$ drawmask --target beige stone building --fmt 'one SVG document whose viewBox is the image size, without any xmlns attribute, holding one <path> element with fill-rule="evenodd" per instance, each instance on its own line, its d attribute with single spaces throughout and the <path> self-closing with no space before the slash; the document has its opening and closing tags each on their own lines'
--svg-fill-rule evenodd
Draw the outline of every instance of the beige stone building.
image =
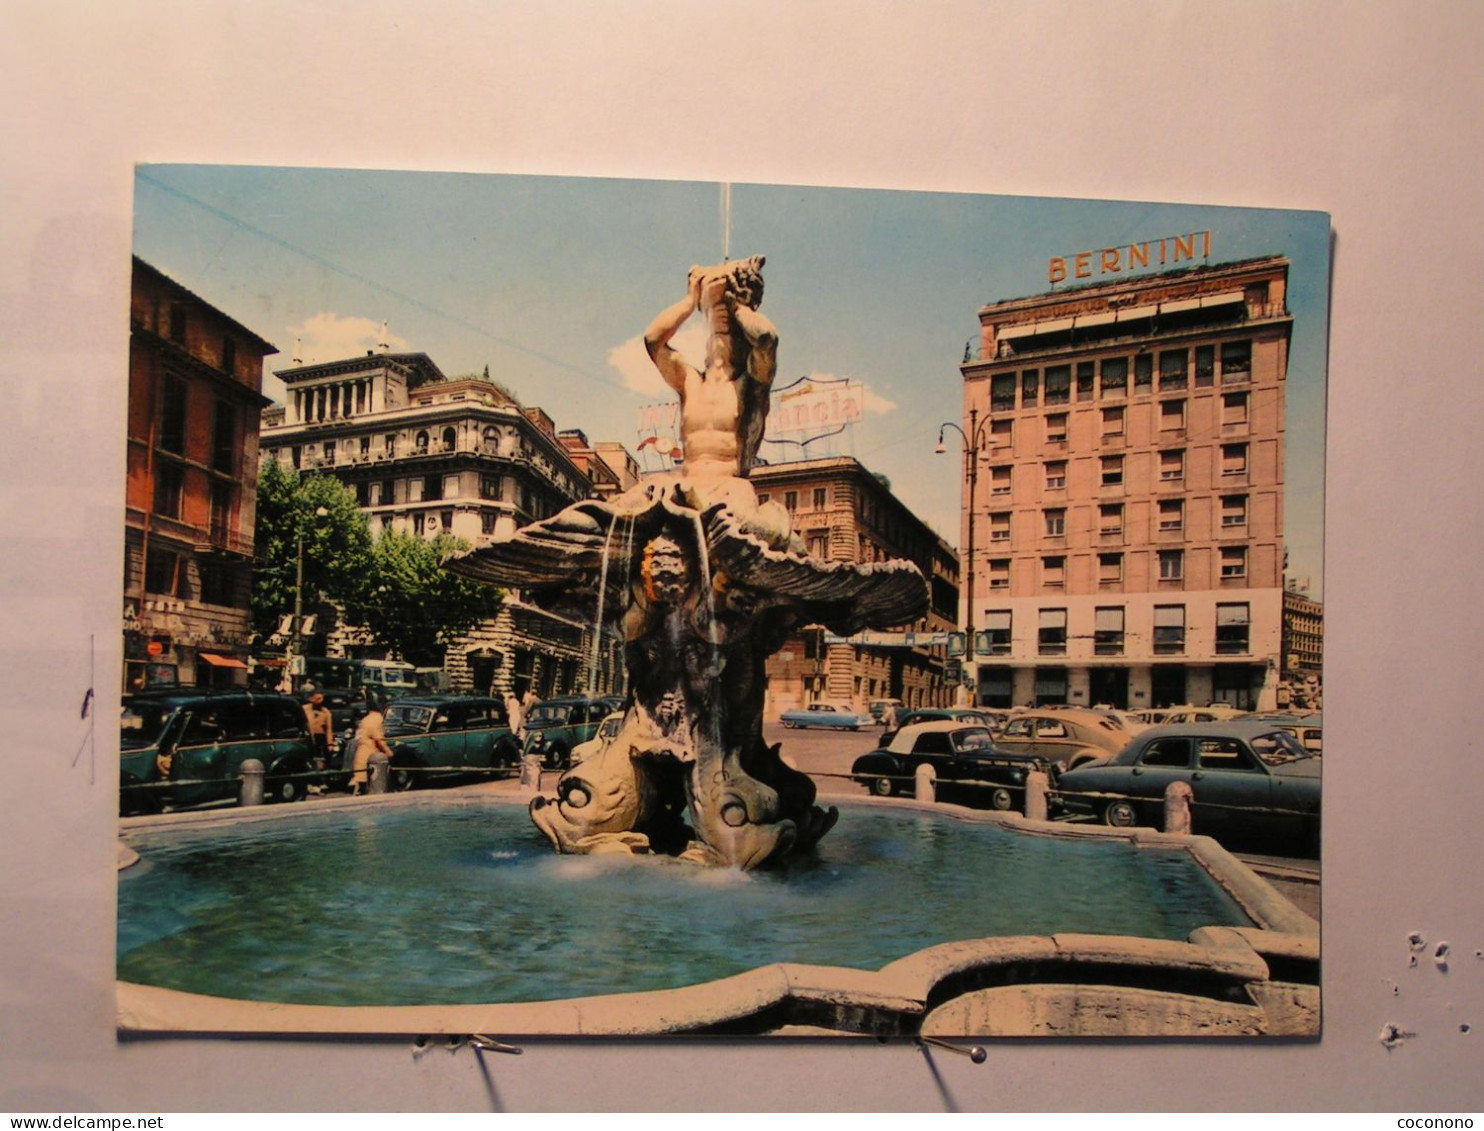
<svg viewBox="0 0 1484 1131">
<path fill-rule="evenodd" d="M 971 591 L 964 620 L 980 633 L 971 666 L 980 704 L 1066 703 L 1136 708 L 1190 702 L 1270 709 L 1276 702 L 1283 614 L 1283 529 L 1285 385 L 1292 318 L 1286 308 L 1287 259 L 1267 257 L 1090 285 L 988 304 L 979 311 L 981 338 L 960 367 L 965 386 L 965 428 L 977 456 Z"/>
<path fill-rule="evenodd" d="M 899 698 L 909 707 L 950 705 L 954 691 L 945 682 L 946 649 L 944 645 L 908 645 L 904 631 L 946 633 L 954 625 L 958 602 L 958 561 L 956 552 L 893 495 L 889 485 L 852 457 L 835 457 L 753 468 L 750 475 L 760 501 L 780 503 L 790 514 L 793 529 L 811 555 L 825 561 L 877 562 L 901 558 L 917 564 L 929 582 L 929 612 L 915 624 L 898 626 L 898 633 L 869 634 L 852 640 L 836 639 L 817 626 L 804 627 L 767 661 L 767 717 L 774 718 L 782 711 L 820 700 L 844 701 L 862 709 L 874 698 Z"/>
<path fill-rule="evenodd" d="M 1290 681 L 1317 680 L 1322 670 L 1323 632 L 1323 604 L 1319 601 L 1291 585 L 1284 592 L 1283 652 L 1284 660 L 1283 669 Z"/>
</svg>

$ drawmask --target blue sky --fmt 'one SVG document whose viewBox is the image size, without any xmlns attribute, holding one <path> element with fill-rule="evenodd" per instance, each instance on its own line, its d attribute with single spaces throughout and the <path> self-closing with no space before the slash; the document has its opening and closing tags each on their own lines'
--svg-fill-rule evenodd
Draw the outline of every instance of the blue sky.
<svg viewBox="0 0 1484 1131">
<path fill-rule="evenodd" d="M 386 321 L 393 349 L 424 351 L 449 375 L 484 370 L 565 427 L 580 427 L 594 440 L 618 440 L 635 449 L 637 409 L 667 398 L 636 341 L 654 314 L 683 295 L 688 266 L 721 260 L 726 236 L 720 185 L 703 183 L 223 166 L 153 165 L 137 171 L 134 240 L 136 253 L 280 347 L 268 368 L 288 367 L 298 337 L 304 361 L 325 361 L 373 348 Z M 1276 253 L 1290 258 L 1289 306 L 1295 318 L 1289 368 L 1286 533 L 1293 574 L 1310 577 L 1314 594 L 1322 592 L 1322 480 L 1329 225 L 1325 214 L 1261 209 L 741 184 L 730 189 L 730 254 L 767 256 L 764 311 L 780 329 L 779 385 L 812 374 L 858 379 L 870 390 L 870 409 L 843 449 L 890 478 L 897 495 L 951 542 L 958 543 L 959 459 L 933 453 L 940 423 L 962 417 L 960 363 L 985 302 L 1046 292 L 1048 257 L 1192 231 L 1210 230 L 1212 263 Z M 282 385 L 270 377 L 264 391 L 278 398 Z"/>
</svg>

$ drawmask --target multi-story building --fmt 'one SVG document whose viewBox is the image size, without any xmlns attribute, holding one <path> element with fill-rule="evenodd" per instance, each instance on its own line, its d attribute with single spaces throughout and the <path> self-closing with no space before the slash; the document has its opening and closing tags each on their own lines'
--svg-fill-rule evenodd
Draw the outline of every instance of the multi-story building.
<svg viewBox="0 0 1484 1131">
<path fill-rule="evenodd" d="M 132 273 L 125 542 L 124 628 L 125 686 L 130 689 L 164 683 L 226 686 L 246 683 L 258 453 L 258 417 L 266 400 L 261 393 L 263 358 L 278 351 L 264 339 L 136 256 Z"/>
<path fill-rule="evenodd" d="M 893 495 L 888 485 L 852 457 L 835 457 L 753 468 L 749 475 L 761 502 L 779 502 L 790 514 L 793 528 L 811 555 L 822 560 L 867 563 L 903 558 L 917 565 L 929 581 L 930 605 L 923 619 L 899 629 L 942 633 L 954 626 L 958 603 L 958 562 L 956 552 Z M 768 716 L 817 700 L 847 701 L 862 709 L 872 698 L 898 698 L 908 707 L 948 705 L 954 693 L 945 680 L 945 646 L 909 646 L 905 635 L 871 634 L 852 640 L 838 640 L 818 626 L 804 627 L 767 661 Z"/>
<path fill-rule="evenodd" d="M 355 492 L 375 534 L 392 529 L 430 539 L 445 531 L 474 545 L 507 535 L 592 493 L 592 484 L 543 410 L 523 405 L 508 389 L 484 376 L 446 377 L 425 353 L 370 353 L 365 356 L 277 371 L 287 388 L 288 404 L 265 413 L 262 443 L 266 454 L 305 473 L 333 474 Z M 590 688 L 609 690 L 620 677 L 613 659 L 600 649 L 598 671 L 591 672 L 590 628 L 522 601 L 518 592 L 509 592 L 498 616 L 448 647 L 444 667 L 454 688 L 549 695 Z M 342 640 L 350 654 L 370 654 L 369 638 L 351 633 Z"/>
<path fill-rule="evenodd" d="M 981 340 L 961 366 L 976 492 L 972 504 L 973 591 L 965 594 L 964 622 L 977 628 L 977 701 L 986 704 L 1062 703 L 1138 707 L 1217 701 L 1264 709 L 1275 705 L 1283 611 L 1283 531 L 1285 388 L 1291 320 L 1285 301 L 1288 260 L 1267 257 L 1090 285 L 990 304 L 980 309 Z"/>
<path fill-rule="evenodd" d="M 1323 639 L 1323 604 L 1290 582 L 1283 595 L 1283 609 L 1282 672 L 1288 685 L 1289 703 L 1279 705 L 1315 706 L 1321 684 Z"/>
</svg>

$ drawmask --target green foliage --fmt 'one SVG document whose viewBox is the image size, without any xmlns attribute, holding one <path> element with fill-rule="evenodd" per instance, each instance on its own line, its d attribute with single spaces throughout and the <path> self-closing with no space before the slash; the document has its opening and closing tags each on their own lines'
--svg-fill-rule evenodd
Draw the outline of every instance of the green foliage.
<svg viewBox="0 0 1484 1131">
<path fill-rule="evenodd" d="M 448 554 L 468 547 L 464 541 L 443 533 L 431 542 L 415 535 L 386 531 L 373 543 L 368 581 L 361 599 L 346 611 L 350 620 L 364 625 L 377 640 L 413 664 L 434 665 L 443 662 L 443 644 L 497 613 L 503 596 L 499 589 L 465 580 L 443 570 L 440 563 Z"/>
</svg>

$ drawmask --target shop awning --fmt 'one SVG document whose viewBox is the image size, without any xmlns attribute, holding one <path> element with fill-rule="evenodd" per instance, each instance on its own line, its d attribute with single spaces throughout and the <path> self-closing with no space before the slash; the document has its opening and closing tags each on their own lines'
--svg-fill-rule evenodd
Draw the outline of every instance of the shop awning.
<svg viewBox="0 0 1484 1131">
<path fill-rule="evenodd" d="M 1116 319 L 1116 312 L 1111 311 L 1079 315 L 1074 319 L 1076 328 L 1082 328 L 1113 324 Z"/>
<path fill-rule="evenodd" d="M 1239 290 L 1208 296 L 1201 299 L 1201 307 L 1209 307 L 1241 302 L 1245 301 L 1245 294 Z"/>
<path fill-rule="evenodd" d="M 209 666 L 223 668 L 233 668 L 246 670 L 247 664 L 237 659 L 216 654 L 202 652 L 198 654 L 200 659 L 204 660 Z"/>
<path fill-rule="evenodd" d="M 1173 313 L 1201 308 L 1201 301 L 1197 298 L 1177 300 L 1160 303 L 1160 312 L 1165 313 Z"/>
</svg>

